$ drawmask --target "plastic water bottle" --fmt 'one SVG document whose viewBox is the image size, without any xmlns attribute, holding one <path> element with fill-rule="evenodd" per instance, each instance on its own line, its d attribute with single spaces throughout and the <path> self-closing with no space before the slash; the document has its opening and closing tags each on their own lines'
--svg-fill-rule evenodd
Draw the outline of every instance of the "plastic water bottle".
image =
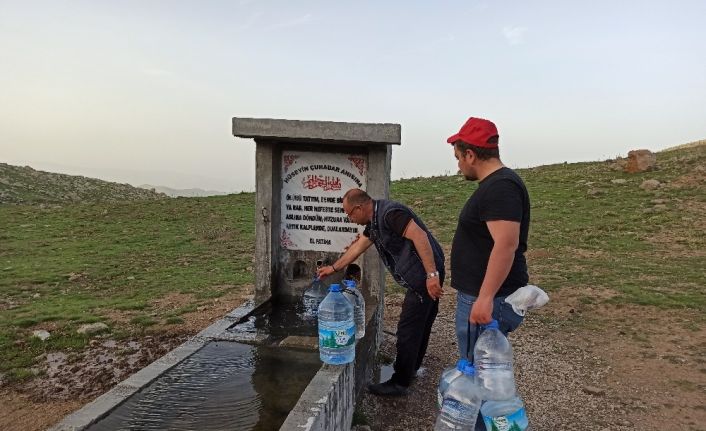
<svg viewBox="0 0 706 431">
<path fill-rule="evenodd" d="M 476 423 L 483 396 L 483 391 L 478 385 L 475 376 L 475 369 L 471 364 L 467 363 L 462 368 L 462 374 L 451 381 L 445 393 L 442 404 L 441 410 L 437 418 L 434 429 L 435 431 L 456 430 L 464 430 L 473 431 Z"/>
<path fill-rule="evenodd" d="M 324 363 L 337 365 L 351 363 L 355 357 L 355 339 L 354 306 L 343 296 L 341 286 L 337 284 L 332 284 L 329 289 L 329 293 L 320 304 L 318 310 L 318 325 L 320 358 Z"/>
<path fill-rule="evenodd" d="M 469 363 L 467 359 L 461 358 L 455 366 L 449 367 L 442 372 L 437 392 L 438 402 L 438 408 L 442 409 L 443 397 L 447 390 L 451 382 L 462 374 L 463 367 L 467 366 Z"/>
<path fill-rule="evenodd" d="M 304 315 L 306 319 L 312 320 L 316 319 L 319 305 L 327 295 L 328 290 L 322 281 L 316 276 L 315 276 L 309 288 L 303 293 Z"/>
<path fill-rule="evenodd" d="M 496 401 L 492 400 L 484 402 L 480 410 L 485 424 L 486 431 L 525 431 L 529 430 L 529 423 L 523 403 L 520 397 L 516 395 L 508 400 Z"/>
<path fill-rule="evenodd" d="M 358 289 L 354 280 L 344 280 L 343 282 L 346 287 L 344 294 L 354 306 L 354 319 L 356 327 L 356 340 L 360 340 L 365 334 L 365 305 L 364 298 L 361 291 Z"/>
<path fill-rule="evenodd" d="M 515 396 L 516 390 L 513 368 L 513 355 L 512 348 L 509 342 L 499 329 L 498 321 L 494 320 L 483 326 L 483 330 L 477 340 L 474 350 L 474 364 L 477 369 L 479 384 L 485 391 L 484 400 L 506 400 Z"/>
</svg>

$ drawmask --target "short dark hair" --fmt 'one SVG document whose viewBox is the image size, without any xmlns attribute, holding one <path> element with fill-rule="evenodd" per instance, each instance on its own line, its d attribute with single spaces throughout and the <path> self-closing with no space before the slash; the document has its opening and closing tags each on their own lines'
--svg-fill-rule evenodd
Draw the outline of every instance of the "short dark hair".
<svg viewBox="0 0 706 431">
<path fill-rule="evenodd" d="M 347 191 L 343 196 L 343 200 L 347 200 L 349 204 L 354 205 L 362 205 L 372 200 L 372 198 L 364 191 L 360 189 L 355 188 Z"/>
<path fill-rule="evenodd" d="M 454 146 L 463 154 L 468 150 L 473 151 L 476 157 L 481 160 L 487 160 L 493 158 L 499 158 L 499 150 L 497 146 L 494 148 L 489 148 L 481 147 L 464 142 L 464 141 L 459 140 L 454 142 Z M 487 141 L 487 143 L 497 145 L 499 141 L 499 136 L 491 136 Z"/>
</svg>

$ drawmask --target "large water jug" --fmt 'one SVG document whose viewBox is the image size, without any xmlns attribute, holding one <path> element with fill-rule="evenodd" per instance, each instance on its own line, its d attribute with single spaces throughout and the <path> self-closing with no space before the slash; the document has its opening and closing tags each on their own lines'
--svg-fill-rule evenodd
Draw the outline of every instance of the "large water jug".
<svg viewBox="0 0 706 431">
<path fill-rule="evenodd" d="M 309 288 L 305 290 L 303 296 L 304 314 L 304 318 L 308 320 L 315 320 L 317 316 L 318 308 L 320 304 L 326 296 L 328 292 L 327 288 L 320 278 L 315 276 Z"/>
<path fill-rule="evenodd" d="M 353 362 L 355 355 L 355 338 L 354 306 L 343 296 L 340 284 L 332 284 L 329 289 L 329 293 L 320 304 L 318 310 L 318 325 L 320 358 L 324 363 L 337 365 Z"/>
<path fill-rule="evenodd" d="M 522 399 L 516 395 L 508 400 L 497 401 L 495 400 L 486 401 L 480 409 L 485 425 L 487 431 L 525 431 L 529 430 L 529 423 Z"/>
<path fill-rule="evenodd" d="M 476 342 L 474 350 L 474 363 L 476 367 L 479 384 L 485 391 L 484 400 L 505 400 L 513 397 L 516 393 L 513 366 L 513 355 L 512 348 L 509 342 L 499 329 L 498 321 L 494 320 L 482 327 L 482 331 Z"/>
<path fill-rule="evenodd" d="M 451 381 L 445 393 L 442 404 L 441 410 L 437 418 L 434 429 L 435 431 L 456 430 L 463 430 L 472 431 L 474 430 L 480 407 L 482 402 L 483 392 L 479 386 L 475 378 L 475 370 L 472 365 L 466 364 L 462 369 L 462 374 Z"/>
<path fill-rule="evenodd" d="M 453 380 L 461 375 L 464 367 L 469 363 L 467 359 L 461 358 L 455 366 L 449 367 L 442 372 L 437 392 L 438 408 L 442 409 L 443 397 L 446 392 L 448 387 Z"/>
<path fill-rule="evenodd" d="M 365 305 L 364 298 L 361 291 L 358 289 L 354 280 L 344 280 L 343 282 L 345 286 L 344 294 L 354 307 L 354 319 L 356 327 L 356 340 L 360 340 L 365 334 Z"/>
</svg>

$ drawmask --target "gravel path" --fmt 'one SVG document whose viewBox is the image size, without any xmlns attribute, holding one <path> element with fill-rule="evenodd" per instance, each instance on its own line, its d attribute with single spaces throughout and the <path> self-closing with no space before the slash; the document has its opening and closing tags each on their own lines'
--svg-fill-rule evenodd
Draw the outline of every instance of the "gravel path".
<svg viewBox="0 0 706 431">
<path fill-rule="evenodd" d="M 528 315 L 520 328 L 510 336 L 515 354 L 515 370 L 520 393 L 525 401 L 533 431 L 554 430 L 617 431 L 639 429 L 661 430 L 670 420 L 682 423 L 671 429 L 706 430 L 706 423 L 701 420 L 703 416 L 704 385 L 699 393 L 686 395 L 696 398 L 691 409 L 681 410 L 660 404 L 661 388 L 634 385 L 630 375 L 616 375 L 612 360 L 623 361 L 621 357 L 611 358 L 610 348 L 602 351 L 601 337 L 606 328 L 591 328 L 572 307 L 560 301 Z M 357 429 L 388 430 L 432 430 L 436 415 L 436 389 L 441 371 L 459 358 L 453 328 L 455 304 L 455 294 L 447 293 L 443 298 L 421 374 L 417 377 L 408 396 L 403 398 L 387 398 L 364 394 L 357 409 L 367 420 L 367 424 Z M 395 353 L 393 336 L 402 299 L 401 295 L 391 295 L 386 299 L 385 338 L 381 347 L 382 356 L 393 358 Z M 647 369 L 648 374 L 660 371 Z M 661 421 L 656 414 L 661 411 Z M 641 367 L 650 365 L 646 361 Z"/>
</svg>

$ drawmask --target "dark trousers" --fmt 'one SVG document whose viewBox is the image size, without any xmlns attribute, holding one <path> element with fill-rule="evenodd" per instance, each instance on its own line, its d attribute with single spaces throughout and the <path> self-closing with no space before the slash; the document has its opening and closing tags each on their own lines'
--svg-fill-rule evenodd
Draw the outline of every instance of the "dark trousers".
<svg viewBox="0 0 706 431">
<path fill-rule="evenodd" d="M 397 354 L 394 366 L 394 373 L 390 380 L 407 388 L 421 365 L 427 349 L 432 326 L 438 312 L 438 301 L 431 299 L 425 291 L 423 295 L 407 288 L 397 329 L 397 341 L 396 346 Z"/>
</svg>

